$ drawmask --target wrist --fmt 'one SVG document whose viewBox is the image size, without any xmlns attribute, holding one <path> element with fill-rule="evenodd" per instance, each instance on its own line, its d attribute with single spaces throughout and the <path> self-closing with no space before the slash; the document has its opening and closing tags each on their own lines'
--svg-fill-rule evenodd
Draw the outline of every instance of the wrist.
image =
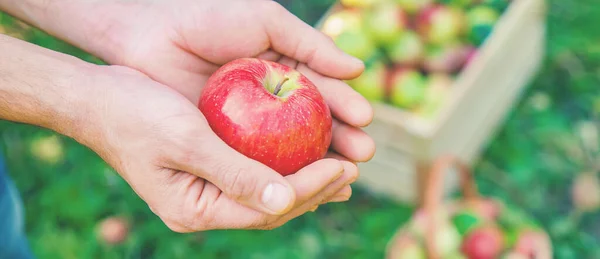
<svg viewBox="0 0 600 259">
<path fill-rule="evenodd" d="M 86 92 L 90 90 L 86 86 L 77 84 L 90 68 L 90 64 L 70 56 L 55 52 L 6 36 L 0 35 L 0 50 L 2 58 L 0 62 L 0 109 L 0 118 L 12 121 L 48 128 L 70 137 L 74 136 L 85 117 L 86 107 L 85 96 L 91 96 Z"/>
</svg>

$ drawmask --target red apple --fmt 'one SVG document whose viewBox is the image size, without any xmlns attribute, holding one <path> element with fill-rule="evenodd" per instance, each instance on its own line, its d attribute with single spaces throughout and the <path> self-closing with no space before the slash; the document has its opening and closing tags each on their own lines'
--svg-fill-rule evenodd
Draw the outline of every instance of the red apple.
<svg viewBox="0 0 600 259">
<path fill-rule="evenodd" d="M 387 87 L 389 95 L 389 99 L 392 104 L 399 107 L 410 109 L 416 108 L 420 104 L 422 103 L 425 97 L 426 87 L 426 79 L 422 73 L 415 69 L 407 67 L 396 67 L 390 74 L 388 81 Z"/>
<path fill-rule="evenodd" d="M 454 41 L 443 45 L 435 46 L 430 46 L 427 50 L 424 58 L 423 65 L 425 70 L 431 73 L 457 73 L 464 66 L 471 53 L 471 46 L 463 44 L 459 42 Z"/>
<path fill-rule="evenodd" d="M 466 237 L 462 245 L 462 252 L 470 259 L 491 259 L 496 258 L 500 255 L 504 248 L 504 241 L 503 234 L 500 229 L 492 225 L 488 225 L 472 230 Z"/>
<path fill-rule="evenodd" d="M 392 62 L 398 65 L 411 66 L 415 66 L 420 63 L 423 57 L 425 49 L 424 44 L 421 39 L 419 35 L 413 31 L 408 30 L 405 31 L 390 44 L 385 47 L 388 56 Z"/>
<path fill-rule="evenodd" d="M 398 8 L 396 4 L 385 1 L 375 5 L 371 8 L 365 10 L 364 17 L 364 27 L 375 42 L 381 45 L 386 45 L 390 44 L 398 37 L 402 34 L 407 26 L 408 20 L 407 16 L 402 9 Z"/>
<path fill-rule="evenodd" d="M 535 230 L 525 230 L 520 234 L 516 243 L 514 247 L 514 250 L 521 254 L 525 255 L 529 258 L 550 258 L 550 255 L 546 254 L 551 249 L 551 245 L 549 239 L 546 234 Z"/>
<path fill-rule="evenodd" d="M 332 134 L 332 117 L 329 108 L 318 90 L 310 80 L 296 70 L 278 63 L 252 58 L 241 58 L 228 63 L 217 70 L 208 80 L 204 88 L 198 105 L 213 131 L 226 143 L 239 152 L 270 167 L 284 176 L 292 174 L 307 165 L 324 157 L 330 145 Z"/>
<path fill-rule="evenodd" d="M 416 21 L 417 30 L 428 43 L 435 45 L 443 44 L 450 41 L 458 39 L 460 35 L 464 32 L 465 24 L 465 14 L 461 9 L 440 4 L 436 4 L 428 7 L 421 12 L 419 14 Z"/>
<path fill-rule="evenodd" d="M 125 241 L 129 233 L 129 224 L 127 220 L 121 217 L 109 217 L 100 222 L 98 231 L 99 237 L 102 241 L 108 244 L 112 245 L 119 244 Z"/>
</svg>

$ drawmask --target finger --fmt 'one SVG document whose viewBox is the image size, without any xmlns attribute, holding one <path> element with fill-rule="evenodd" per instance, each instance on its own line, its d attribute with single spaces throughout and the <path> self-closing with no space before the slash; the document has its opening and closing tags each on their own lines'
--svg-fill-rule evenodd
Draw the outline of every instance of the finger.
<svg viewBox="0 0 600 259">
<path fill-rule="evenodd" d="M 311 68 L 320 73 L 333 77 L 343 79 L 351 79 L 360 75 L 364 69 L 364 65 L 362 61 L 345 53 L 339 49 L 329 37 L 307 24 L 291 13 L 278 3 L 274 1 L 264 1 L 258 6 L 262 9 L 260 18 L 263 25 L 270 40 L 272 49 L 282 54 L 307 64 Z"/>
<path fill-rule="evenodd" d="M 281 54 L 278 53 L 272 50 L 268 50 L 258 55 L 256 58 L 265 60 L 272 61 L 274 62 L 278 60 L 282 57 Z"/>
<path fill-rule="evenodd" d="M 298 65 L 298 61 L 295 60 L 285 56 L 282 56 L 277 62 L 281 64 L 285 65 L 291 68 L 296 69 L 296 68 Z"/>
<path fill-rule="evenodd" d="M 375 143 L 372 138 L 359 128 L 349 126 L 334 119 L 333 122 L 333 129 L 331 148 L 340 154 L 352 161 L 359 162 L 367 162 L 374 156 L 376 148 Z"/>
<path fill-rule="evenodd" d="M 295 174 L 290 175 L 285 178 L 295 187 L 297 197 L 296 202 L 296 206 L 300 205 L 322 192 L 325 189 L 331 184 L 343 175 L 345 169 L 339 160 L 331 158 L 325 158 L 314 163 L 304 168 Z"/>
<path fill-rule="evenodd" d="M 175 162 L 176 169 L 194 174 L 210 182 L 219 188 L 227 196 L 233 200 L 256 210 L 273 215 L 280 215 L 286 213 L 293 207 L 296 197 L 293 187 L 283 176 L 265 165 L 249 158 L 232 149 L 212 132 L 205 132 L 210 136 L 203 139 L 201 143 L 194 143 L 191 148 L 175 156 Z"/>
<path fill-rule="evenodd" d="M 368 101 L 361 95 L 341 80 L 326 77 L 316 72 L 304 64 L 299 64 L 297 70 L 304 75 L 317 86 L 331 110 L 334 117 L 347 124 L 358 127 L 364 127 L 371 123 L 373 116 L 373 109 Z"/>
<path fill-rule="evenodd" d="M 198 221 L 192 228 L 200 230 L 215 229 L 264 229 L 277 220 L 280 216 L 265 214 L 240 205 L 226 196 L 210 195 L 216 192 L 211 185 L 207 185 L 200 199 L 194 204 L 204 204 L 202 205 L 193 205 L 196 207 L 202 207 L 206 209 L 201 214 L 210 222 L 204 221 Z M 322 159 L 303 168 L 296 173 L 286 177 L 297 193 L 298 200 L 305 200 L 310 199 L 316 195 L 321 194 L 325 189 L 330 188 L 331 184 L 337 182 L 343 174 L 344 166 L 336 159 Z"/>
<path fill-rule="evenodd" d="M 329 201 L 330 202 L 344 202 L 349 200 L 352 195 L 352 189 L 350 185 L 348 185 L 336 193 Z"/>
<path fill-rule="evenodd" d="M 284 215 L 278 220 L 271 225 L 276 227 L 281 225 L 288 221 L 306 213 L 307 212 L 315 209 L 315 207 L 320 205 L 324 202 L 331 199 L 338 192 L 348 185 L 355 182 L 358 176 L 358 168 L 353 162 L 343 161 L 342 163 L 344 167 L 344 174 L 337 180 L 322 191 L 318 195 L 311 198 L 301 206 L 294 209 L 288 213 Z M 302 199 L 299 194 L 299 200 Z"/>
</svg>

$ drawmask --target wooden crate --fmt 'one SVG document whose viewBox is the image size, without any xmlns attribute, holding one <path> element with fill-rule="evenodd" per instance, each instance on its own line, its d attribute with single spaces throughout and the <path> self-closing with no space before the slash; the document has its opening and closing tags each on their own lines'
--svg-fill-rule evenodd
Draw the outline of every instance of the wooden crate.
<svg viewBox="0 0 600 259">
<path fill-rule="evenodd" d="M 501 123 L 525 87 L 536 73 L 543 59 L 545 47 L 545 21 L 546 5 L 544 0 L 513 0 L 498 22 L 490 36 L 480 48 L 479 53 L 472 62 L 458 76 L 447 99 L 441 108 L 441 112 L 433 119 L 425 119 L 386 104 L 374 103 L 375 115 L 373 123 L 364 130 L 375 139 L 377 150 L 374 158 L 369 162 L 359 165 L 361 173 L 358 183 L 378 193 L 383 194 L 400 201 L 412 203 L 420 200 L 422 191 L 421 187 L 432 160 L 443 154 L 453 154 L 468 164 L 473 163 Z M 457 178 L 445 179 L 445 192 L 454 191 L 457 186 Z M 335 5 L 329 10 L 328 15 L 336 10 L 341 6 Z M 316 25 L 319 29 L 323 19 Z"/>
</svg>

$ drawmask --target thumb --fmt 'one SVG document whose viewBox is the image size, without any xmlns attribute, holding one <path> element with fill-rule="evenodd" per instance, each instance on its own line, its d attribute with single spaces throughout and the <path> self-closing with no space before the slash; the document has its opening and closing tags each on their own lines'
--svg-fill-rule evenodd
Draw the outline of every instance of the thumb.
<svg viewBox="0 0 600 259">
<path fill-rule="evenodd" d="M 267 166 L 243 155 L 231 148 L 215 135 L 194 148 L 192 152 L 187 152 L 182 159 L 174 162 L 178 169 L 198 176 L 212 183 L 231 199 L 250 208 L 272 215 L 281 215 L 286 213 L 295 205 L 296 197 L 294 188 L 283 176 Z"/>
<path fill-rule="evenodd" d="M 294 59 L 302 63 L 306 63 L 309 67 L 317 72 L 327 76 L 342 79 L 352 79 L 360 75 L 364 69 L 364 65 L 362 61 L 341 51 L 329 37 L 307 24 L 291 13 L 278 3 L 272 0 L 270 1 L 263 1 L 261 15 L 262 23 L 270 40 L 271 48 L 276 52 Z"/>
</svg>

